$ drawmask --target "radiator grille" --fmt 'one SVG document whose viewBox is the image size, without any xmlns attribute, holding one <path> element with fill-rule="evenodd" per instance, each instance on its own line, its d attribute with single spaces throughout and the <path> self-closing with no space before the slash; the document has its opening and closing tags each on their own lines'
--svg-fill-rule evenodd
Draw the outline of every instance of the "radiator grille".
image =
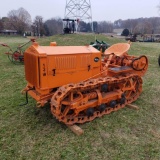
<svg viewBox="0 0 160 160">
<path fill-rule="evenodd" d="M 90 55 L 82 55 L 80 59 L 80 64 L 81 68 L 85 68 L 91 63 L 91 59 Z"/>
<path fill-rule="evenodd" d="M 55 57 L 55 61 L 56 67 L 58 70 L 62 70 L 63 68 L 63 70 L 66 69 L 75 69 L 76 67 L 76 56 L 68 56 L 64 57 Z"/>
<path fill-rule="evenodd" d="M 24 55 L 25 71 L 26 80 L 34 86 L 38 86 L 39 82 L 38 84 L 38 59 L 34 54 L 26 53 Z"/>
</svg>

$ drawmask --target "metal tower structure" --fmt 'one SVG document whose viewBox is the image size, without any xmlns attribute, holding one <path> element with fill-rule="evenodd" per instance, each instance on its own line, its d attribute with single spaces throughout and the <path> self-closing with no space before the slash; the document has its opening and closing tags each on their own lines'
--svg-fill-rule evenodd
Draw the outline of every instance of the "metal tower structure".
<svg viewBox="0 0 160 160">
<path fill-rule="evenodd" d="M 91 7 L 91 3 L 90 0 L 66 0 L 65 14 L 64 17 L 69 19 L 73 19 L 77 21 L 76 31 L 78 28 L 78 26 L 80 21 L 84 21 L 90 23 L 91 25 L 91 30 L 93 31 L 92 15 Z"/>
</svg>

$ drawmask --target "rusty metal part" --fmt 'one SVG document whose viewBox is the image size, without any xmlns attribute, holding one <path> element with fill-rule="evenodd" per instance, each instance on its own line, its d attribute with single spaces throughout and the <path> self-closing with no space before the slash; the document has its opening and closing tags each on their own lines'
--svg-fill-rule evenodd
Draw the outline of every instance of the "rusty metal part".
<svg viewBox="0 0 160 160">
<path fill-rule="evenodd" d="M 9 46 L 7 44 L 3 43 L 0 42 L 0 46 L 1 45 L 4 47 L 8 48 L 9 50 L 5 53 L 8 57 L 9 60 L 15 64 L 23 64 L 24 60 L 24 51 L 22 49 L 24 46 L 31 42 L 35 42 L 35 39 L 33 38 L 32 37 L 29 41 L 21 45 L 19 45 L 15 51 Z"/>
<path fill-rule="evenodd" d="M 140 76 L 143 76 L 146 72 L 148 68 L 148 58 L 144 55 L 137 57 L 133 56 L 125 55 L 122 57 L 117 56 L 113 54 L 105 57 L 104 60 L 106 68 L 104 69 L 109 68 L 114 68 L 114 66 L 117 70 L 118 68 L 118 66 L 124 68 L 124 66 L 129 67 L 130 67 L 130 69 L 128 68 L 126 71 L 128 72 L 130 70 L 130 72 L 134 74 L 135 73 Z"/>
<path fill-rule="evenodd" d="M 100 117 L 113 111 L 116 111 L 122 108 L 127 104 L 131 103 L 137 99 L 140 94 L 142 90 L 142 78 L 137 75 L 131 75 L 127 74 L 129 75 L 114 77 L 110 77 L 100 78 L 92 80 L 86 81 L 83 85 L 80 83 L 69 85 L 70 84 L 60 87 L 53 96 L 51 100 L 51 111 L 54 116 L 60 121 L 66 124 L 71 125 L 75 124 L 76 123 L 81 123 L 88 122 L 96 118 L 96 117 Z M 106 83 L 109 87 L 107 92 L 101 92 L 101 86 Z M 107 106 L 102 112 L 100 108 L 101 104 L 105 104 Z M 109 106 L 110 102 L 113 102 L 113 99 L 116 103 L 114 107 Z M 89 107 L 90 109 L 90 113 L 94 112 L 89 117 L 86 111 Z M 121 101 L 125 96 L 125 102 L 121 103 Z"/>
<path fill-rule="evenodd" d="M 24 91 L 34 88 L 34 90 L 27 91 L 29 92 L 27 93 L 37 101 L 37 107 L 45 106 L 46 103 L 50 103 L 52 113 L 59 121 L 71 126 L 76 123 L 83 123 L 91 121 L 96 118 L 120 109 L 131 103 L 137 99 L 142 91 L 142 80 L 141 76 L 143 76 L 147 70 L 148 66 L 148 60 L 146 56 L 139 56 L 139 57 L 128 55 L 128 51 L 130 47 L 130 44 L 118 43 L 106 49 L 103 57 L 101 57 L 101 52 L 91 46 L 57 46 L 56 43 L 51 43 L 50 46 L 41 46 L 35 41 L 25 52 L 24 56 L 25 68 L 25 76 L 27 81 L 27 85 Z"/>
</svg>

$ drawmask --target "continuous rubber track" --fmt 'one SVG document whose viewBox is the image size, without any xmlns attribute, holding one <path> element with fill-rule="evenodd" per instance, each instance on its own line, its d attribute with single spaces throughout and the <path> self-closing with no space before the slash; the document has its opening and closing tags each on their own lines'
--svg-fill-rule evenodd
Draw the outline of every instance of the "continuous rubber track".
<svg viewBox="0 0 160 160">
<path fill-rule="evenodd" d="M 51 100 L 51 111 L 52 113 L 59 121 L 64 123 L 68 125 L 72 125 L 76 123 L 83 123 L 91 121 L 94 119 L 118 110 L 125 107 L 125 105 L 129 104 L 136 100 L 138 98 L 142 91 L 142 80 L 140 76 L 132 74 L 122 74 L 124 75 L 113 77 L 104 77 L 89 80 L 75 84 L 68 84 L 61 87 L 56 91 Z M 99 107 L 102 103 L 105 104 L 106 108 L 102 111 L 98 108 L 101 108 Z M 83 106 L 86 106 L 88 105 L 93 114 L 87 114 L 87 109 L 89 109 Z M 106 85 L 107 87 L 107 91 L 105 92 L 102 91 L 102 86 L 103 86 Z M 74 104 L 78 104 L 77 108 L 73 108 Z M 123 99 L 123 103 L 120 97 L 118 96 L 122 95 Z M 113 104 L 113 100 L 116 104 L 111 106 L 111 101 Z M 111 96 L 114 92 L 115 96 L 111 97 Z M 86 94 L 88 97 L 90 98 L 86 98 Z M 81 108 L 80 112 L 79 108 Z M 117 99 L 114 98 L 117 97 Z"/>
</svg>

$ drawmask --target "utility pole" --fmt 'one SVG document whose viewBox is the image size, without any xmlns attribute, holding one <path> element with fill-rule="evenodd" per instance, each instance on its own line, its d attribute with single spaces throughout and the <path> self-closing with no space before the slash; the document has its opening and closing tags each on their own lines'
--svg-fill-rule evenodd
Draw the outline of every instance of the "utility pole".
<svg viewBox="0 0 160 160">
<path fill-rule="evenodd" d="M 64 17 L 65 19 L 69 18 L 67 19 L 72 19 L 76 20 L 76 32 L 78 29 L 79 23 L 80 21 L 84 21 L 90 23 L 92 32 L 93 30 L 92 14 L 91 8 L 91 4 L 90 0 L 66 0 L 65 13 Z"/>
</svg>

